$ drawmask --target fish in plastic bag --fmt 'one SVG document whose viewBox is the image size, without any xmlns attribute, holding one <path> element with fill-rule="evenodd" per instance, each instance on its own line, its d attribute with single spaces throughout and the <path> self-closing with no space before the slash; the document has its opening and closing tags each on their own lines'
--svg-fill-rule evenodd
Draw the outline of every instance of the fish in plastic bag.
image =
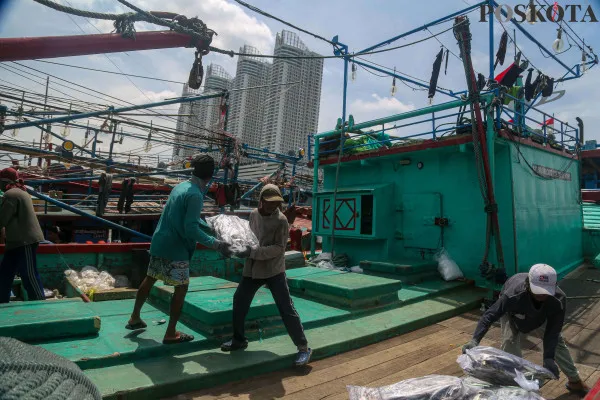
<svg viewBox="0 0 600 400">
<path fill-rule="evenodd" d="M 405 380 L 392 385 L 375 388 L 352 386 L 347 386 L 350 400 L 545 400 L 540 395 L 534 392 L 529 392 L 519 387 L 499 387 L 471 377 L 463 378 L 439 375 L 431 375 L 422 377 Z"/>
<path fill-rule="evenodd" d="M 462 379 L 453 376 L 431 375 L 422 377 L 405 380 L 392 385 L 376 388 L 371 388 L 355 386 L 348 386 L 349 400 L 457 400 L 462 399 L 463 390 Z"/>
<path fill-rule="evenodd" d="M 253 248 L 258 247 L 259 243 L 257 238 L 251 230 L 248 221 L 232 215 L 219 214 L 213 217 L 206 218 L 207 223 L 211 229 L 215 232 L 216 237 L 220 240 L 224 241 L 232 245 L 231 250 L 235 253 L 243 252 L 248 246 Z"/>
<path fill-rule="evenodd" d="M 522 358 L 513 355 L 496 348 L 483 346 L 477 346 L 458 357 L 457 362 L 466 374 L 493 384 L 501 386 L 513 386 L 516 382 L 525 389 L 533 387 L 536 380 L 539 389 L 539 382 L 543 380 L 555 379 L 554 375 L 548 370 Z"/>
</svg>

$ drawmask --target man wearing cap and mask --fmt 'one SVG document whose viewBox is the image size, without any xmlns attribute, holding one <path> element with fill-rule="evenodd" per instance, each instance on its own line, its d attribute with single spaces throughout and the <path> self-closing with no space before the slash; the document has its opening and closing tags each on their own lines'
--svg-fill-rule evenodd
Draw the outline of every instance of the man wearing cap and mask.
<svg viewBox="0 0 600 400">
<path fill-rule="evenodd" d="M 9 167 L 0 171 L 0 189 L 5 192 L 0 203 L 0 230 L 5 229 L 6 238 L 5 253 L 0 266 L 0 303 L 8 303 L 10 299 L 11 288 L 16 273 L 18 272 L 26 289 L 28 297 L 32 300 L 44 300 L 45 296 L 41 279 L 37 269 L 36 258 L 38 244 L 45 239 L 36 215 L 31 198 L 18 174 L 17 170 Z"/>
<path fill-rule="evenodd" d="M 529 272 L 516 274 L 506 281 L 496 302 L 481 317 L 471 341 L 463 346 L 463 353 L 479 344 L 493 323 L 500 319 L 501 323 L 502 339 L 501 349 L 522 358 L 521 345 L 521 339 L 525 334 L 540 330 L 543 337 L 543 366 L 559 377 L 559 367 L 568 378 L 567 389 L 573 393 L 583 396 L 590 390 L 582 381 L 561 333 L 564 323 L 566 307 L 566 297 L 563 291 L 557 287 L 557 273 L 551 266 L 544 264 L 537 264 L 532 266 Z"/>
<path fill-rule="evenodd" d="M 181 314 L 189 282 L 189 264 L 198 243 L 218 251 L 226 257 L 231 256 L 230 244 L 219 240 L 208 234 L 210 230 L 201 217 L 203 206 L 203 198 L 207 183 L 212 177 L 215 166 L 214 160 L 209 155 L 199 155 L 192 160 L 193 171 L 191 179 L 177 185 L 172 191 L 164 208 L 151 241 L 150 252 L 150 260 L 146 277 L 138 290 L 134 309 L 126 328 L 132 330 L 143 329 L 147 326 L 140 316 L 140 311 L 148 296 L 152 287 L 157 280 L 162 280 L 165 285 L 174 286 L 174 294 L 171 300 L 169 323 L 163 340 L 163 344 L 181 343 L 193 340 L 194 336 L 176 331 L 176 326 Z"/>
<path fill-rule="evenodd" d="M 235 254 L 241 258 L 246 258 L 242 280 L 238 286 L 233 298 L 233 338 L 221 346 L 222 351 L 233 351 L 247 348 L 248 342 L 244 333 L 245 319 L 250 308 L 251 303 L 258 289 L 266 284 L 272 294 L 284 324 L 298 351 L 295 361 L 296 366 L 307 365 L 313 352 L 308 346 L 301 322 L 290 295 L 285 272 L 285 253 L 289 232 L 289 227 L 287 219 L 279 209 L 284 200 L 279 189 L 276 185 L 266 184 L 260 192 L 259 208 L 252 211 L 249 218 L 250 228 L 259 240 L 259 246 L 255 248 L 247 247 L 245 251 Z"/>
</svg>

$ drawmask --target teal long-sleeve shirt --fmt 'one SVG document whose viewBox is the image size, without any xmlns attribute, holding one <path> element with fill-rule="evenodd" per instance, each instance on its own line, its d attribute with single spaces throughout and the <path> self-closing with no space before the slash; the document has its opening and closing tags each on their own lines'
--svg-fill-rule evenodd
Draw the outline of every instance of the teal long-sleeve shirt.
<svg viewBox="0 0 600 400">
<path fill-rule="evenodd" d="M 200 179 L 194 178 L 192 180 L 180 183 L 171 192 L 151 241 L 150 254 L 159 257 L 174 261 L 189 261 L 193 254 L 197 243 L 213 248 L 216 239 L 207 233 L 211 230 L 201 218 L 201 212 L 203 208 L 203 195 L 200 185 Z"/>
</svg>

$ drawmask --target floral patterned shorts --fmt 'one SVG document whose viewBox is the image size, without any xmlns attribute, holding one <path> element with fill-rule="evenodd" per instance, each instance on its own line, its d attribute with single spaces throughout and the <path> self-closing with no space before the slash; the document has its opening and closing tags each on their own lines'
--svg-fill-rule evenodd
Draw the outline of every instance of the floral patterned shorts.
<svg viewBox="0 0 600 400">
<path fill-rule="evenodd" d="M 165 285 L 174 286 L 186 285 L 189 284 L 189 262 L 185 261 L 172 261 L 164 258 L 153 256 L 151 255 L 147 273 L 148 276 L 158 280 L 163 281 Z"/>
</svg>

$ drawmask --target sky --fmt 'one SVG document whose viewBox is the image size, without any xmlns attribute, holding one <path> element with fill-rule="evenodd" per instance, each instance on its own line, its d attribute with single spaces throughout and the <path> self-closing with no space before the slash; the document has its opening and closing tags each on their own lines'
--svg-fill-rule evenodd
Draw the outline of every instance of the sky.
<svg viewBox="0 0 600 400">
<path fill-rule="evenodd" d="M 339 41 L 348 45 L 351 52 L 355 52 L 474 4 L 476 0 L 351 0 L 247 0 L 253 5 L 307 30 L 328 38 L 338 35 Z M 250 44 L 266 54 L 272 54 L 276 34 L 283 29 L 293 30 L 276 21 L 249 10 L 230 0 L 129 0 L 145 10 L 176 12 L 190 17 L 197 16 L 218 34 L 213 41 L 213 46 L 237 51 L 245 44 Z M 35 68 L 39 73 L 11 63 L 0 63 L 0 84 L 20 85 L 28 90 L 44 93 L 45 74 L 50 74 L 135 104 L 175 97 L 181 94 L 182 84 L 119 76 L 23 60 L 23 65 Z M 50 9 L 31 0 L 9 0 L 0 11 L 0 37 L 27 37 L 109 33 L 113 29 L 111 21 L 93 20 L 72 16 Z M 68 64 L 148 76 L 180 82 L 186 81 L 194 54 L 194 49 L 180 48 L 49 59 Z M 348 84 L 347 109 L 357 122 L 399 113 L 428 105 L 427 91 L 415 90 L 398 82 L 395 97 L 389 95 L 393 79 L 374 75 L 358 67 L 356 80 Z M 539 106 L 541 110 L 575 126 L 575 117 L 582 117 L 586 127 L 586 139 L 600 139 L 600 133 L 593 127 L 600 126 L 600 90 L 600 67 L 595 67 L 581 78 L 561 83 L 556 90 L 565 90 L 565 95 L 558 101 Z M 455 54 L 459 54 L 458 46 L 450 30 L 437 37 L 405 48 L 365 57 L 370 61 L 426 81 L 430 78 L 433 61 L 442 44 Z M 338 59 L 327 59 L 324 66 L 319 122 L 319 132 L 333 129 L 342 112 L 343 62 Z M 489 74 L 489 40 L 488 23 L 479 22 L 480 14 L 479 9 L 469 14 L 473 37 L 472 54 L 475 70 Z M 549 76 L 560 78 L 566 70 L 517 30 L 517 44 L 531 64 Z M 437 85 L 456 91 L 467 89 L 461 61 L 450 54 L 447 75 L 442 71 Z M 82 9 L 118 13 L 129 11 L 116 0 L 55 0 L 60 3 Z M 138 155 L 153 154 L 168 158 L 171 154 L 170 144 L 155 145 L 147 154 L 143 148 L 143 141 L 126 139 L 122 145 L 117 144 L 114 151 Z M 596 52 L 600 52 L 600 22 L 580 22 L 569 24 Z M 549 50 L 556 36 L 557 25 L 551 22 L 522 25 Z M 50 77 L 50 94 L 61 97 L 66 93 L 79 99 L 107 104 L 113 101 L 102 96 L 101 100 L 62 86 L 60 81 Z M 223 66 L 231 75 L 235 74 L 236 59 L 222 54 L 212 53 L 204 57 L 205 69 L 211 62 Z M 450 21 L 394 42 L 391 46 L 411 43 L 451 27 Z M 305 34 L 298 33 L 309 49 L 324 55 L 332 55 L 331 45 Z M 581 51 L 574 47 L 557 57 L 570 67 L 581 61 Z M 600 0 L 571 1 L 558 4 L 580 4 L 584 10 L 590 5 L 600 20 Z M 23 129 L 14 140 L 39 140 L 39 129 Z M 503 27 L 494 20 L 494 55 Z M 509 44 L 504 66 L 496 68 L 496 74 L 508 65 L 514 56 L 513 45 Z M 79 145 L 83 139 L 83 130 L 73 130 L 71 137 Z M 136 23 L 136 31 L 159 29 L 146 23 Z M 433 101 L 435 105 L 452 99 L 438 92 Z M 174 128 L 176 122 L 152 118 L 153 122 Z M 528 2 L 508 0 L 503 3 L 513 7 Z M 178 106 L 169 106 L 161 110 L 176 113 Z M 509 23 L 504 23 L 512 36 L 513 28 Z M 131 129 L 132 133 L 143 135 L 148 133 Z M 390 133 L 401 136 L 403 132 L 399 129 Z M 578 19 L 583 18 L 583 12 L 578 12 Z M 35 74 L 30 75 L 14 68 Z M 531 116 L 541 120 L 540 115 Z"/>
</svg>

